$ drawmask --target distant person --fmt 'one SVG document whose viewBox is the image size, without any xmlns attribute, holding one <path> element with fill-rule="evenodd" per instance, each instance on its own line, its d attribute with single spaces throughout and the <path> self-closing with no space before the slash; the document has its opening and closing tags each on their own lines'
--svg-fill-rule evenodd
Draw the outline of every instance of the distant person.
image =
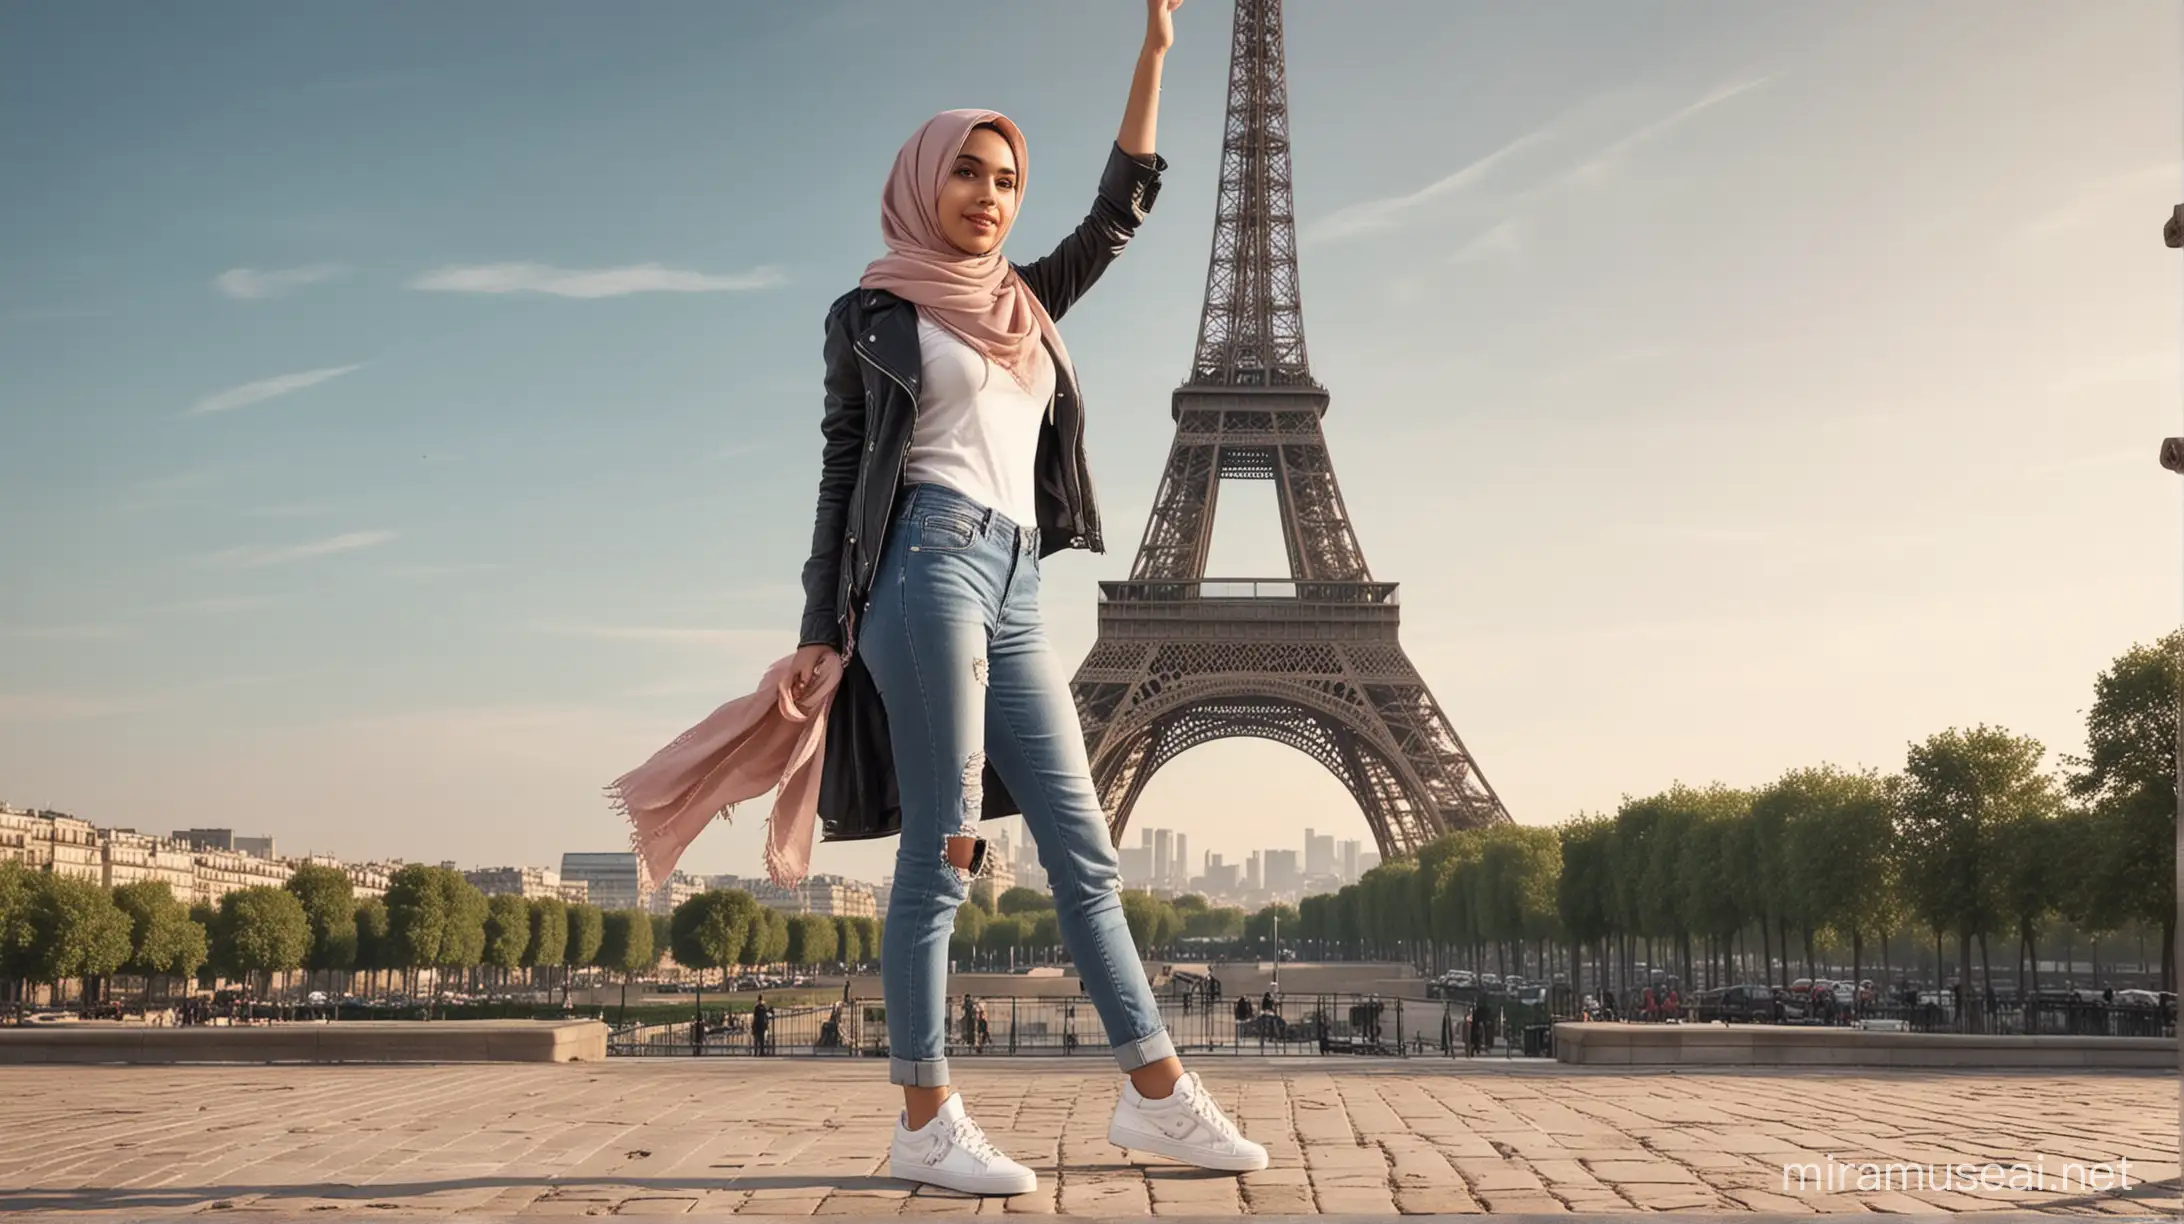
<svg viewBox="0 0 2184 1224">
<path fill-rule="evenodd" d="M 1274 993 L 1269 989 L 1262 997 L 1260 1009 L 1263 1014 L 1279 1015 L 1279 1011 Z"/>
<path fill-rule="evenodd" d="M 994 1147 L 950 1084 L 945 969 L 954 920 L 987 845 L 976 833 L 982 767 L 1006 783 L 1045 861 L 1068 866 L 1053 878 L 1056 912 L 1125 1083 L 1107 1133 L 1114 1143 L 1207 1169 L 1241 1173 L 1266 1168 L 1266 1151 L 1246 1138 L 1178 1057 L 1123 916 L 1117 855 L 1084 751 L 1080 721 L 1040 611 L 1043 566 L 1107 548 L 1084 449 L 1085 397 L 1055 321 L 1101 280 L 1150 211 L 1166 164 L 1154 152 L 1160 74 L 1181 0 L 1151 0 L 1120 130 L 1105 150 L 1092 209 L 1052 248 L 1015 263 L 1002 250 L 1026 191 L 1027 143 L 1015 122 L 989 109 L 943 110 L 908 134 L 879 196 L 883 252 L 826 313 L 818 486 L 791 689 L 833 703 L 823 774 L 844 774 L 851 835 L 900 834 L 881 959 L 892 1083 L 904 1091 L 888 1164 L 893 1177 L 981 1196 L 1035 1192 L 1034 1173 Z M 978 79 L 997 33 L 990 19 L 954 24 L 912 70 L 953 90 Z M 883 828 L 874 795 L 899 793 L 899 829 Z M 1057 69 L 1081 59 L 1075 45 L 1048 49 Z"/>
<path fill-rule="evenodd" d="M 773 1016 L 773 1010 L 766 1002 L 762 993 L 757 996 L 752 1012 L 751 1029 L 754 1053 L 762 1055 L 769 1052 L 769 1038 Z"/>
</svg>

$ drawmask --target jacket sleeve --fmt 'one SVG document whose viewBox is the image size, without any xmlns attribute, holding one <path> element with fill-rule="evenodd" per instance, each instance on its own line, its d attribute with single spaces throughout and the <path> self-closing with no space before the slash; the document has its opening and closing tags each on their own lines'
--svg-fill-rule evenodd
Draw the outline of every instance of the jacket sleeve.
<svg viewBox="0 0 2184 1224">
<path fill-rule="evenodd" d="M 1125 152 L 1113 144 L 1091 210 L 1078 227 L 1047 255 L 1015 268 L 1053 319 L 1059 319 L 1091 286 L 1120 253 L 1153 207 L 1167 163 L 1156 152 L 1148 163 Z"/>
<path fill-rule="evenodd" d="M 865 401 L 863 384 L 846 316 L 853 293 L 839 300 L 827 317 L 824 347 L 824 409 L 821 425 L 824 441 L 821 472 L 810 556 L 801 571 L 805 602 L 799 630 L 799 645 L 826 644 L 838 650 L 844 646 L 842 628 L 836 613 L 837 597 L 846 560 L 843 549 L 849 504 L 856 484 L 865 437 Z"/>
</svg>

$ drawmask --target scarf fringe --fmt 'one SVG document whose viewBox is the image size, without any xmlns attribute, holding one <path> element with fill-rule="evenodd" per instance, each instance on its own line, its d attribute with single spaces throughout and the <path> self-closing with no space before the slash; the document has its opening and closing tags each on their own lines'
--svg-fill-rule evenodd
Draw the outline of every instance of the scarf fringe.
<svg viewBox="0 0 2184 1224">
<path fill-rule="evenodd" d="M 647 839 L 638 826 L 622 784 L 618 782 L 603 789 L 603 794 L 610 809 L 630 823 L 627 839 L 627 844 L 635 859 L 640 894 L 648 893 L 665 883 L 653 877 L 646 855 Z M 708 823 L 713 820 L 731 820 L 738 804 L 731 802 L 708 817 Z M 652 839 L 656 840 L 667 832 L 665 824 L 653 830 Z M 773 853 L 770 841 L 767 848 L 769 856 Z"/>
</svg>

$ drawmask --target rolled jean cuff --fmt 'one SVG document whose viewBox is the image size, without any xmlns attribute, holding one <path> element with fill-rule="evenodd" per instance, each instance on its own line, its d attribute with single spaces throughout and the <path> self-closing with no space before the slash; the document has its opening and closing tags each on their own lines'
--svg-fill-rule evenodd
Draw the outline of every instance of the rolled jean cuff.
<svg viewBox="0 0 2184 1224">
<path fill-rule="evenodd" d="M 943 1087 L 949 1084 L 949 1061 L 944 1058 L 932 1060 L 910 1060 L 890 1056 L 890 1083 L 894 1085 L 927 1088 Z"/>
<path fill-rule="evenodd" d="M 1164 1027 L 1147 1036 L 1111 1047 L 1121 1071 L 1129 1072 L 1175 1056 L 1176 1052 L 1172 1039 Z"/>
</svg>

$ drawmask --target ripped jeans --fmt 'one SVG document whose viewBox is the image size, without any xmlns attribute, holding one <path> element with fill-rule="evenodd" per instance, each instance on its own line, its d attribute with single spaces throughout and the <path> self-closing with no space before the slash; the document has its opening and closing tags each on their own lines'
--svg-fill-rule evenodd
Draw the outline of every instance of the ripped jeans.
<svg viewBox="0 0 2184 1224">
<path fill-rule="evenodd" d="M 905 488 L 890 528 L 856 643 L 887 707 L 903 822 L 883 941 L 882 972 L 894 1084 L 935 1087 L 949 1083 L 946 1053 L 948 951 L 957 909 L 968 898 L 968 880 L 946 858 L 948 837 L 976 835 L 986 755 L 1019 804 L 1053 889 L 1059 929 L 1123 1071 L 1138 1069 L 1175 1053 L 1125 921 L 1119 890 L 1119 861 L 1090 778 L 1081 722 L 1039 615 L 1038 533 L 944 486 L 927 483 Z"/>
</svg>

